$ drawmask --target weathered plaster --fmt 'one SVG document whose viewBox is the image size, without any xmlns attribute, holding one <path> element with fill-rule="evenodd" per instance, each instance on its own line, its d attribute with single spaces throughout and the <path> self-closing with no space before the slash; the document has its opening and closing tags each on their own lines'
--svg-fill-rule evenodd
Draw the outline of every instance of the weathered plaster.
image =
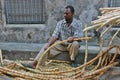
<svg viewBox="0 0 120 80">
<path fill-rule="evenodd" d="M 104 7 L 106 7 L 108 4 L 108 0 L 44 0 L 45 2 L 46 17 L 47 19 L 45 24 L 25 24 L 27 25 L 20 24 L 18 25 L 14 24 L 12 25 L 6 24 L 4 12 L 4 6 L 3 1 L 5 0 L 0 0 L 0 21 L 0 41 L 3 42 L 7 41 L 8 42 L 25 42 L 38 43 L 42 43 L 47 42 L 51 35 L 53 31 L 54 30 L 56 25 L 59 20 L 63 19 L 63 15 L 64 7 L 69 4 L 74 6 L 75 10 L 75 17 L 79 19 L 80 19 L 84 26 L 85 24 L 90 25 L 91 23 L 91 21 L 97 19 L 97 16 L 101 14 L 100 13 L 99 8 Z M 89 36 L 94 35 L 91 30 L 91 33 L 90 31 Z M 111 36 L 111 33 L 110 34 Z"/>
</svg>

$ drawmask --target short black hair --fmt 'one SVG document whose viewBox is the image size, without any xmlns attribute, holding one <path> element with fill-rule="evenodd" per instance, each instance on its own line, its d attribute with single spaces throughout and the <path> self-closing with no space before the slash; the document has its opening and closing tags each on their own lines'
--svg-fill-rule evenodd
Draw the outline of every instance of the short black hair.
<svg viewBox="0 0 120 80">
<path fill-rule="evenodd" d="M 74 15 L 74 13 L 75 11 L 73 6 L 72 5 L 68 5 L 64 8 L 68 9 L 69 8 Z"/>
</svg>

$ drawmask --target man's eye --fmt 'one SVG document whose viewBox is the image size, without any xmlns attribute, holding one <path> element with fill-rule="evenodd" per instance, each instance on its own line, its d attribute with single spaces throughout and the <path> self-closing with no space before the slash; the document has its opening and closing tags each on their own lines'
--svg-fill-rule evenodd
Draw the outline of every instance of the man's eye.
<svg viewBox="0 0 120 80">
<path fill-rule="evenodd" d="M 65 14 L 68 15 L 68 13 Z"/>
</svg>

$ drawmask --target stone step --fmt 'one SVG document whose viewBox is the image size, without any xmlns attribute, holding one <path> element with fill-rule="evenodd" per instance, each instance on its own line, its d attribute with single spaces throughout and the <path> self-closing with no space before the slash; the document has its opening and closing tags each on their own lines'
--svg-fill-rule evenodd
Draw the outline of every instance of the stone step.
<svg viewBox="0 0 120 80">
<path fill-rule="evenodd" d="M 23 43 L 9 42 L 0 42 L 0 48 L 1 50 L 14 51 L 39 51 L 42 47 L 43 45 L 44 47 L 44 42 L 43 44 L 35 43 Z M 92 54 L 97 54 L 98 53 L 100 49 L 98 45 L 94 45 L 92 42 L 91 44 L 89 44 L 88 48 L 88 52 Z M 81 54 L 82 53 L 85 53 L 85 45 L 82 44 L 79 50 Z M 115 51 L 115 49 L 113 49 L 109 52 L 114 53 Z M 107 47 L 103 47 L 103 50 L 107 49 Z"/>
</svg>

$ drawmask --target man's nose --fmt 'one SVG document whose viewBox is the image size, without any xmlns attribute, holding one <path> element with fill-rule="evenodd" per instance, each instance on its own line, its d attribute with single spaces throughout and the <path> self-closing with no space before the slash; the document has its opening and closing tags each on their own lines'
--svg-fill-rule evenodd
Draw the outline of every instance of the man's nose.
<svg viewBox="0 0 120 80">
<path fill-rule="evenodd" d="M 64 14 L 64 18 L 65 17 L 68 15 Z"/>
</svg>

